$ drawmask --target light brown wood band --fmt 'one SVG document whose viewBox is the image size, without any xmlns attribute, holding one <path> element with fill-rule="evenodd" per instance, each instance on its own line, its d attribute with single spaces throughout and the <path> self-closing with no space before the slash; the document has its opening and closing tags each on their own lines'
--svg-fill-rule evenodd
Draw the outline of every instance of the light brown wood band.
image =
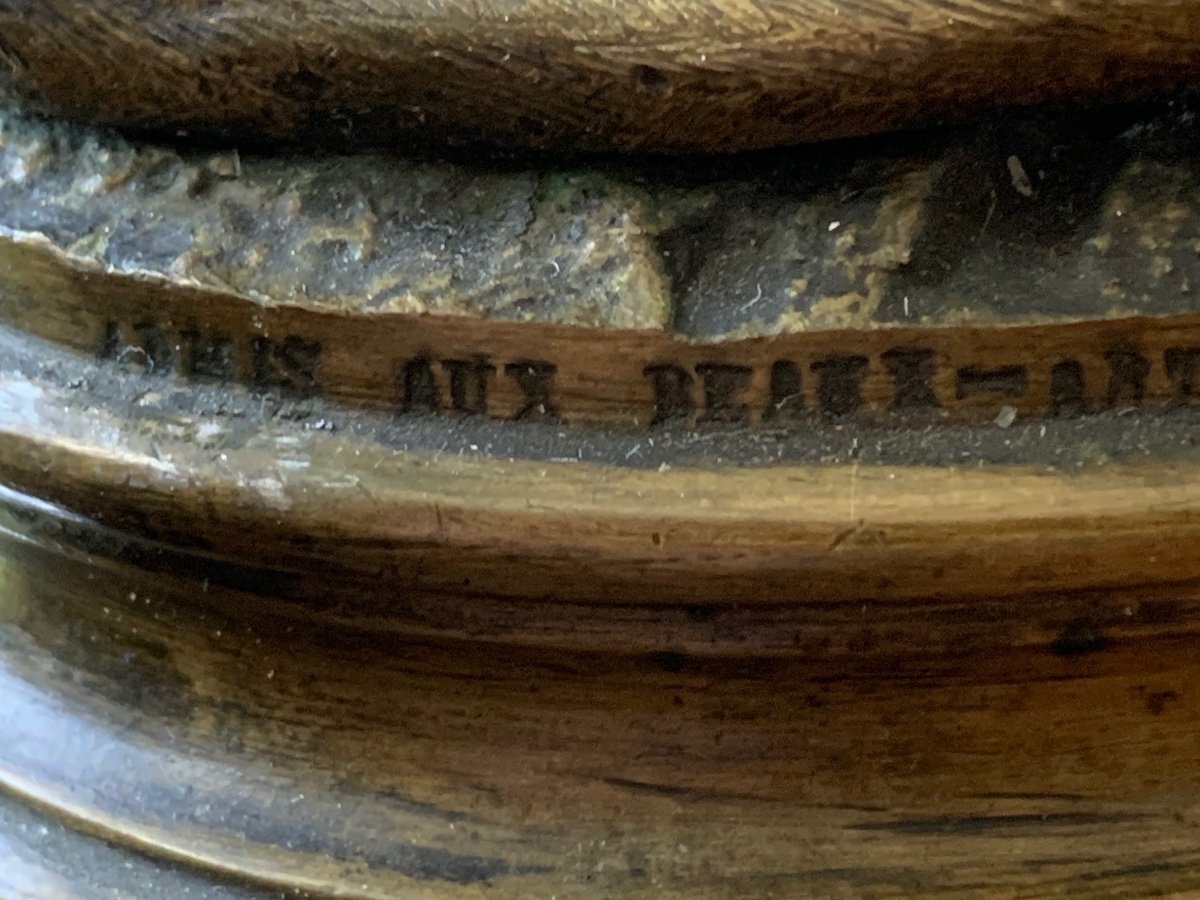
<svg viewBox="0 0 1200 900">
<path fill-rule="evenodd" d="M 35 388 L 18 376 L 5 383 L 0 420 L 0 471 L 8 484 L 167 543 L 199 540 L 216 555 L 307 573 L 340 571 L 353 582 L 385 567 L 405 590 L 610 603 L 630 598 L 655 605 L 694 602 L 784 603 L 875 598 L 954 596 L 1130 585 L 1148 577 L 1167 582 L 1200 578 L 1200 561 L 1172 549 L 1193 538 L 1199 505 L 1192 454 L 1183 436 L 1166 455 L 1123 464 L 1101 458 L 1083 468 L 1050 464 L 945 466 L 869 464 L 632 467 L 567 459 L 497 459 L 479 444 L 402 451 L 389 446 L 385 421 L 340 420 L 355 427 L 328 434 L 318 408 L 293 425 L 256 401 L 230 416 L 171 414 L 173 392 L 160 378 L 132 376 L 111 408 L 51 383 Z M 848 457 L 858 429 L 843 431 Z"/>
<path fill-rule="evenodd" d="M 1200 5 L 1192 0 L 1084 0 L 957 3 L 928 0 L 771 0 L 616 0 L 478 1 L 247 0 L 142 2 L 133 0 L 5 0 L 0 3 L 0 72 L 20 96 L 43 108 L 94 121 L 170 132 L 179 129 L 237 138 L 387 143 L 404 147 L 422 141 L 560 148 L 723 152 L 871 133 L 975 113 L 1000 105 L 1096 96 L 1116 99 L 1151 88 L 1188 84 L 1200 68 Z"/>
<path fill-rule="evenodd" d="M 36 241 L 7 242 L 0 238 L 0 322 L 112 362 L 124 370 L 147 371 L 172 380 L 236 382 L 301 398 L 319 397 L 403 416 L 438 414 L 579 426 L 607 425 L 652 434 L 662 428 L 797 430 L 811 428 L 816 419 L 883 425 L 920 420 L 939 425 L 1138 411 L 1162 412 L 1200 400 L 1200 314 L 1053 323 L 800 331 L 769 338 L 698 342 L 644 329 L 595 329 L 539 323 L 518 324 L 458 316 L 386 314 L 348 315 L 290 305 L 262 304 L 250 298 L 156 279 L 126 277 L 80 265 Z"/>
</svg>

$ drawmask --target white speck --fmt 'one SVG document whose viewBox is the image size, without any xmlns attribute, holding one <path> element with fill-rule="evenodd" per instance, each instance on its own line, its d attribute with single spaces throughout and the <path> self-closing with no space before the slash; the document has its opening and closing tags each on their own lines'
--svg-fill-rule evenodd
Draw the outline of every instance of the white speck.
<svg viewBox="0 0 1200 900">
<path fill-rule="evenodd" d="M 1017 410 L 1010 406 L 1004 406 L 993 422 L 1002 429 L 1006 429 L 1012 426 L 1017 417 Z"/>
<path fill-rule="evenodd" d="M 6 180 L 14 184 L 20 184 L 24 182 L 28 176 L 29 172 L 24 160 L 20 157 L 16 157 L 8 162 L 4 175 Z"/>
<path fill-rule="evenodd" d="M 195 434 L 196 440 L 202 443 L 210 441 L 213 438 L 221 434 L 224 430 L 220 424 L 213 422 L 202 422 L 197 426 Z"/>
<path fill-rule="evenodd" d="M 909 317 L 910 313 L 910 309 L 909 307 L 910 301 L 908 296 L 904 296 L 903 301 L 903 311 L 905 318 Z"/>
<path fill-rule="evenodd" d="M 763 291 L 761 283 L 757 283 L 755 296 L 739 308 L 739 312 L 745 312 L 759 302 L 763 296 Z"/>
<path fill-rule="evenodd" d="M 275 478 L 262 478 L 248 481 L 248 486 L 254 489 L 261 498 L 266 501 L 270 507 L 279 511 L 288 511 L 293 504 L 286 492 L 283 482 Z"/>
<path fill-rule="evenodd" d="M 839 221 L 834 221 L 829 224 L 828 229 L 829 233 L 835 231 L 843 224 Z"/>
<path fill-rule="evenodd" d="M 1032 183 L 1019 157 L 1012 155 L 1006 160 L 1013 188 L 1021 195 L 1028 198 L 1034 196 L 1034 191 Z"/>
</svg>

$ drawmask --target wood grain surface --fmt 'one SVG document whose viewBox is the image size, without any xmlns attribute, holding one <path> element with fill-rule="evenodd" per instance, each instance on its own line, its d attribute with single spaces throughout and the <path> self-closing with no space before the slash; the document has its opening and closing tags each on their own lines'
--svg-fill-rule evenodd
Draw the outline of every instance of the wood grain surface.
<svg viewBox="0 0 1200 900">
<path fill-rule="evenodd" d="M 331 430 L 225 387 L 190 413 L 176 390 L 149 374 L 105 380 L 111 368 L 8 335 L 0 352 L 0 729 L 0 784 L 7 795 L 50 812 L 49 826 L 0 807 L 0 832 L 19 865 L 0 869 L 0 888 L 18 896 L 90 897 L 114 875 L 226 896 L 471 897 L 1141 897 L 1197 890 L 1197 582 L 1198 465 L 1193 448 L 1130 466 L 1096 460 L 1083 469 L 845 465 L 649 469 L 396 449 L 385 427 Z M 46 844 L 74 833 L 102 838 L 108 850 L 57 858 Z"/>
<path fill-rule="evenodd" d="M 396 0 L 166 0 L 3 0 L 0 4 L 0 70 L 9 86 L 30 102 L 66 115 L 125 126 L 233 137 L 383 143 L 409 148 L 415 142 L 555 148 L 725 152 L 883 131 L 944 118 L 979 114 L 998 105 L 1099 96 L 1113 99 L 1158 87 L 1189 83 L 1200 68 L 1200 5 L 1193 0 L 982 0 L 973 3 L 924 0 L 654 0 L 558 0 L 481 2 Z"/>
</svg>

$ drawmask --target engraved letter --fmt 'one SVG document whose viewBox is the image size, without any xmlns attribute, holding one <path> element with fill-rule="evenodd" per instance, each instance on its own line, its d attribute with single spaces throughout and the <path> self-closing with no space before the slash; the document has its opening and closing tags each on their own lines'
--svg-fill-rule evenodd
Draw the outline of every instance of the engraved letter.
<svg viewBox="0 0 1200 900">
<path fill-rule="evenodd" d="M 930 383 L 934 370 L 934 352 L 928 349 L 906 348 L 895 348 L 883 353 L 882 359 L 893 379 L 895 386 L 895 394 L 891 407 L 898 410 L 903 409 L 936 408 L 940 405 Z"/>
<path fill-rule="evenodd" d="M 122 339 L 119 324 L 113 320 L 107 320 L 104 324 L 100 342 L 98 354 L 99 358 L 106 360 L 116 360 L 120 352 Z"/>
<path fill-rule="evenodd" d="M 703 364 L 696 367 L 696 371 L 703 381 L 705 398 L 705 409 L 699 420 L 704 423 L 747 425 L 751 413 L 747 404 L 740 402 L 740 396 L 749 386 L 753 373 L 750 368 L 723 364 Z"/>
<path fill-rule="evenodd" d="M 1113 350 L 1104 355 L 1110 366 L 1111 374 L 1107 394 L 1107 406 L 1114 407 L 1121 403 L 1138 406 L 1144 400 L 1146 379 L 1152 366 L 1145 357 L 1133 348 L 1126 347 Z"/>
<path fill-rule="evenodd" d="M 558 410 L 551 398 L 553 379 L 558 367 L 548 362 L 538 361 L 520 361 L 506 365 L 505 370 L 506 374 L 515 381 L 524 395 L 525 404 L 513 417 L 514 421 L 557 421 L 559 416 Z"/>
<path fill-rule="evenodd" d="M 1176 389 L 1176 400 L 1181 401 L 1191 400 L 1196 394 L 1196 384 L 1200 371 L 1200 347 L 1188 347 L 1186 348 L 1173 348 L 1165 351 L 1164 360 L 1166 370 Z"/>
<path fill-rule="evenodd" d="M 441 363 L 450 378 L 451 407 L 454 411 L 472 414 L 486 414 L 488 383 L 495 370 L 483 356 L 467 360 L 446 360 Z"/>
<path fill-rule="evenodd" d="M 764 422 L 794 422 L 801 418 L 804 408 L 801 374 L 799 369 L 794 363 L 786 361 L 776 361 L 772 367 L 769 399 L 763 414 Z"/>
<path fill-rule="evenodd" d="M 821 411 L 825 416 L 836 417 L 846 416 L 858 411 L 863 404 L 861 382 L 868 367 L 868 358 L 861 356 L 828 358 L 812 364 L 811 369 L 818 375 L 817 396 Z"/>
<path fill-rule="evenodd" d="M 127 341 L 119 324 L 110 320 L 105 323 L 99 354 L 101 358 L 140 366 L 148 373 L 167 373 L 174 367 L 175 349 L 166 331 L 154 322 L 140 322 L 132 327 L 137 336 L 134 341 Z"/>
<path fill-rule="evenodd" d="M 234 347 L 231 340 L 225 336 L 214 332 L 205 334 L 192 330 L 187 330 L 181 334 L 187 348 L 185 371 L 190 377 L 226 381 L 235 379 Z"/>
<path fill-rule="evenodd" d="M 279 342 L 263 337 L 252 338 L 253 364 L 253 379 L 255 386 L 261 389 L 278 388 L 285 392 L 303 397 L 314 396 L 317 392 L 316 375 L 320 364 L 321 344 L 292 335 Z"/>
<path fill-rule="evenodd" d="M 175 347 L 166 331 L 159 325 L 153 322 L 139 322 L 134 327 L 140 339 L 141 348 L 144 353 L 147 363 L 146 368 L 149 373 L 169 373 L 175 366 Z"/>
<path fill-rule="evenodd" d="M 1069 417 L 1085 413 L 1087 404 L 1086 400 L 1084 371 L 1083 366 L 1076 360 L 1068 359 L 1060 362 L 1053 367 L 1050 380 L 1051 412 L 1053 416 Z"/>
<path fill-rule="evenodd" d="M 427 412 L 435 412 L 441 409 L 441 398 L 439 389 L 434 376 L 430 360 L 422 357 L 410 360 L 404 364 L 401 377 L 403 395 L 401 411 L 405 413 L 422 411 Z"/>
<path fill-rule="evenodd" d="M 644 370 L 644 374 L 651 379 L 655 398 L 655 410 L 651 425 L 656 426 L 673 422 L 686 422 L 694 412 L 695 404 L 692 393 L 692 378 L 682 367 L 666 364 L 649 366 Z"/>
</svg>

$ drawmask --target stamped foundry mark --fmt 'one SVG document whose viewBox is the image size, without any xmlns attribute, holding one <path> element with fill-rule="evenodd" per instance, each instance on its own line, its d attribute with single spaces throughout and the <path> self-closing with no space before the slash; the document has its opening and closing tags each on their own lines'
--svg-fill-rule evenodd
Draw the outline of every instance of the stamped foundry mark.
<svg viewBox="0 0 1200 900">
<path fill-rule="evenodd" d="M 653 427 L 789 427 L 817 418 L 845 420 L 882 413 L 931 414 L 946 420 L 982 420 L 1014 405 L 1040 416 L 1073 416 L 1110 409 L 1137 408 L 1153 396 L 1179 403 L 1200 400 L 1200 345 L 1170 346 L 1153 356 L 1131 343 L 1118 343 L 1074 357 L 1057 353 L 1036 361 L 1000 360 L 994 345 L 986 353 L 988 360 L 955 359 L 951 350 L 931 340 L 929 346 L 901 344 L 873 352 L 830 354 L 796 352 L 739 363 L 704 359 L 704 347 L 680 347 L 677 358 L 627 363 L 618 357 L 609 362 L 608 381 L 631 388 L 623 408 L 609 411 L 607 418 Z M 486 416 L 514 421 L 567 423 L 577 416 L 586 422 L 606 419 L 580 385 L 603 384 L 594 371 L 573 370 L 568 361 L 522 356 L 506 360 L 484 353 L 440 356 L 428 352 L 392 359 L 370 376 L 372 384 L 388 385 L 382 404 L 400 415 L 439 413 Z M 104 321 L 98 344 L 100 357 L 137 366 L 149 373 L 193 379 L 247 383 L 257 390 L 298 397 L 339 396 L 338 374 L 327 366 L 328 350 L 321 342 L 298 335 L 237 337 L 209 329 L 171 326 L 146 320 L 127 323 Z M 1153 392 L 1147 387 L 1155 376 L 1165 387 Z M 1020 341 L 1006 347 L 1017 357 Z"/>
</svg>

